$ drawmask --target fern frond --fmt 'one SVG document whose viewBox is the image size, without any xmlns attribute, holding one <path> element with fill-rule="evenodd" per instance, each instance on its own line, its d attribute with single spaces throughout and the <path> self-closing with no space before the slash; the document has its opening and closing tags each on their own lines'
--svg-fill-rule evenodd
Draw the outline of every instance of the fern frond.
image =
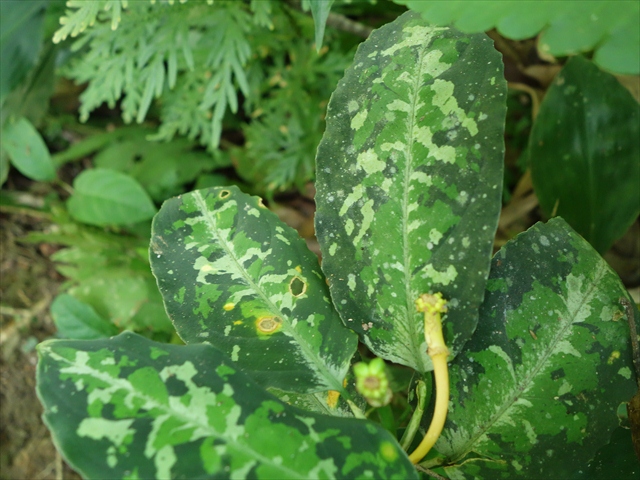
<svg viewBox="0 0 640 480">
<path fill-rule="evenodd" d="M 111 29 L 116 30 L 120 22 L 122 10 L 127 8 L 128 4 L 128 0 L 68 0 L 66 4 L 68 8 L 65 15 L 60 20 L 61 28 L 56 31 L 53 37 L 53 42 L 58 43 L 69 36 L 73 37 L 77 36 L 88 28 L 94 25 L 101 11 L 106 13 L 105 18 L 109 18 L 111 22 Z"/>
</svg>

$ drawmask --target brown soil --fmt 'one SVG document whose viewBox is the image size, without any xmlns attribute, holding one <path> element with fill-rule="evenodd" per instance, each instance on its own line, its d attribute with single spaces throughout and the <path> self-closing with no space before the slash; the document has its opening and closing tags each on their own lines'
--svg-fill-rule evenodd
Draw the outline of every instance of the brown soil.
<svg viewBox="0 0 640 480">
<path fill-rule="evenodd" d="M 2 295 L 0 307 L 0 480 L 69 479 L 81 478 L 65 464 L 55 449 L 48 431 L 41 419 L 42 407 L 35 394 L 35 377 L 37 358 L 34 348 L 35 344 L 53 335 L 55 329 L 49 314 L 49 306 L 62 280 L 47 257 L 47 245 L 39 246 L 22 242 L 28 231 L 43 229 L 43 221 L 17 212 L 0 214 L 0 291 Z"/>
</svg>

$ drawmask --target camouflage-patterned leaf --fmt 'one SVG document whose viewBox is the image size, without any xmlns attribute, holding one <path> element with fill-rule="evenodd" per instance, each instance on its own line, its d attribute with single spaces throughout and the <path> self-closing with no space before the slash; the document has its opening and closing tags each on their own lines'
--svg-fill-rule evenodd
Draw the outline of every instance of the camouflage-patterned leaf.
<svg viewBox="0 0 640 480">
<path fill-rule="evenodd" d="M 330 302 L 328 289 L 317 260 L 294 230 L 285 225 L 255 197 L 250 197 L 234 187 L 217 188 L 192 192 L 167 201 L 154 219 L 151 258 L 151 264 L 167 309 L 179 335 L 187 343 L 209 342 L 229 356 L 240 368 L 262 385 L 302 393 L 330 390 L 343 391 L 342 382 L 357 344 L 357 337 L 344 327 Z"/>
<path fill-rule="evenodd" d="M 263 390 L 210 344 L 180 346 L 157 343 L 128 332 L 108 340 L 76 341 L 47 341 L 39 346 L 38 394 L 45 408 L 44 420 L 53 433 L 54 441 L 69 463 L 87 479 L 141 478 L 278 478 L 361 478 L 369 476 L 380 478 L 417 479 L 415 470 L 393 437 L 378 426 L 367 421 L 322 416 L 305 412 L 285 404 Z"/>
<path fill-rule="evenodd" d="M 451 303 L 445 338 L 455 355 L 474 331 L 488 273 L 492 243 L 500 208 L 506 88 L 500 57 L 485 34 L 467 36 L 449 28 L 431 28 L 417 13 L 408 12 L 373 33 L 357 50 L 353 66 L 347 70 L 328 106 L 327 128 L 317 154 L 317 232 L 323 254 L 323 268 L 329 279 L 333 300 L 345 323 L 359 333 L 363 341 L 378 355 L 422 372 L 432 370 L 423 333 L 423 318 L 415 312 L 414 300 L 422 293 L 440 290 Z"/>
<path fill-rule="evenodd" d="M 538 224 L 509 243 L 495 256 L 477 331 L 451 369 L 452 403 L 447 425 L 436 447 L 453 467 L 445 469 L 452 479 L 464 474 L 465 478 L 504 479 L 521 478 L 571 478 L 576 471 L 585 468 L 598 449 L 607 443 L 618 424 L 616 412 L 619 403 L 629 400 L 635 390 L 628 326 L 618 299 L 627 294 L 618 277 L 592 247 L 559 217 L 544 224 Z M 461 465 L 472 456 L 475 460 Z"/>
</svg>

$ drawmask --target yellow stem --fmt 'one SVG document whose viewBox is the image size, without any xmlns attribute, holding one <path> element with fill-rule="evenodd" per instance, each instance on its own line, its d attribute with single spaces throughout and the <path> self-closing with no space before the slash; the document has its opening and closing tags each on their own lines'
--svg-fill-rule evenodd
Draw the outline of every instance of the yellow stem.
<svg viewBox="0 0 640 480">
<path fill-rule="evenodd" d="M 441 313 L 447 312 L 446 301 L 439 292 L 435 294 L 423 294 L 416 301 L 417 310 L 424 313 L 424 333 L 428 348 L 427 352 L 433 362 L 436 393 L 436 399 L 433 417 L 429 428 L 424 438 L 416 449 L 409 457 L 413 464 L 419 463 L 427 454 L 436 442 L 442 431 L 447 415 L 449 399 L 449 381 L 447 359 L 449 352 L 443 337 L 441 318 Z"/>
<path fill-rule="evenodd" d="M 447 359 L 447 354 L 440 354 L 432 357 L 432 361 L 434 366 L 434 372 L 436 388 L 436 399 L 433 417 L 427 433 L 415 451 L 408 456 L 413 464 L 419 463 L 427 454 L 436 442 L 440 435 L 443 429 L 447 415 L 449 399 L 449 381 Z"/>
</svg>

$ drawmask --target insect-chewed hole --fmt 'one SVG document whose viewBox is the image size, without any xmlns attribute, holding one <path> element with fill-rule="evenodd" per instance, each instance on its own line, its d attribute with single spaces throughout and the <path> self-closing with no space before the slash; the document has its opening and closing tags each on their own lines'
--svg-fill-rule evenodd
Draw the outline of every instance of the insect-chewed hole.
<svg viewBox="0 0 640 480">
<path fill-rule="evenodd" d="M 274 333 L 279 330 L 282 324 L 282 318 L 275 316 L 266 316 L 264 317 L 259 317 L 256 321 L 256 326 L 259 333 L 269 335 Z"/>
<path fill-rule="evenodd" d="M 264 199 L 260 198 L 258 200 L 258 206 L 261 208 L 266 208 L 264 209 L 268 208 L 264 205 L 263 200 Z"/>
<path fill-rule="evenodd" d="M 231 194 L 232 193 L 228 190 L 221 190 L 219 194 L 219 198 L 224 199 L 230 196 Z"/>
<path fill-rule="evenodd" d="M 298 297 L 305 293 L 307 288 L 307 284 L 300 278 L 296 276 L 290 281 L 289 286 L 289 291 L 294 297 Z"/>
</svg>

